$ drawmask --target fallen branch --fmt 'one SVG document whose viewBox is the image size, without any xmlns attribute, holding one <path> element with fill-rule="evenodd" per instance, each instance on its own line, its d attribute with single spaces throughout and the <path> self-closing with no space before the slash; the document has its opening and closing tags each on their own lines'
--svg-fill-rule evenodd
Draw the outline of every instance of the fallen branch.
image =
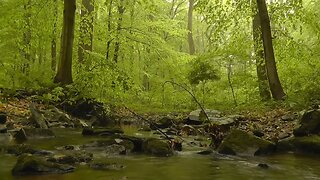
<svg viewBox="0 0 320 180">
<path fill-rule="evenodd" d="M 125 106 L 123 107 L 135 116 L 144 121 L 148 123 L 149 125 L 155 127 L 153 128 L 157 128 L 155 129 L 167 138 L 165 139 L 168 139 L 172 145 L 173 142 L 171 138 L 159 128 L 156 126 L 156 124 L 137 114 L 133 111 L 128 108 L 128 107 Z"/>
<path fill-rule="evenodd" d="M 185 87 L 175 82 L 171 81 L 165 81 L 163 85 L 163 89 L 166 83 L 170 83 L 174 85 L 176 85 L 183 89 L 190 94 L 193 99 L 198 105 L 203 112 L 208 122 L 210 121 L 208 116 L 200 102 L 199 102 L 193 93 Z"/>
</svg>

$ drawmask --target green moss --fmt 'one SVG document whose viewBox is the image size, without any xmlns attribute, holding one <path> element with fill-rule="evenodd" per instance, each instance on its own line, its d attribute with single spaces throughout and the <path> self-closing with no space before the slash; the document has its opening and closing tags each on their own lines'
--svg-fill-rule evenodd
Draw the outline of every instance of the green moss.
<svg viewBox="0 0 320 180">
<path fill-rule="evenodd" d="M 233 154 L 233 155 L 237 154 L 242 155 L 240 154 L 251 155 L 258 155 L 267 154 L 273 152 L 274 148 L 274 144 L 271 142 L 262 139 L 248 133 L 244 131 L 236 129 L 233 129 L 229 135 L 223 140 L 221 144 L 218 148 L 218 152 L 220 153 L 227 154 Z"/>
<path fill-rule="evenodd" d="M 62 173 L 72 172 L 75 168 L 71 166 L 62 165 L 54 163 L 49 162 L 34 156 L 27 154 L 28 155 L 23 155 L 19 157 L 16 164 L 12 170 L 12 174 L 15 175 L 26 175 L 43 174 Z"/>
<path fill-rule="evenodd" d="M 168 143 L 164 141 L 156 139 L 147 139 L 143 144 L 143 149 L 147 154 L 151 154 L 157 156 L 169 156 L 173 155 L 173 151 Z"/>
</svg>

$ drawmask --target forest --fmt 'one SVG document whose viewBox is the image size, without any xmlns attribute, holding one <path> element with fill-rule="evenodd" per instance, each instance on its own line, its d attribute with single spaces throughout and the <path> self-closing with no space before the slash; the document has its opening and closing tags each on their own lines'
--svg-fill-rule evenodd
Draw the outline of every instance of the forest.
<svg viewBox="0 0 320 180">
<path fill-rule="evenodd" d="M 320 21 L 316 19 L 320 14 L 320 1 L 316 0 L 39 0 L 0 0 L 0 173 L 6 180 L 18 176 L 24 179 L 85 179 L 100 178 L 122 179 L 234 179 L 240 177 L 246 179 L 266 178 L 271 179 L 320 179 L 317 155 L 320 151 L 320 70 Z"/>
</svg>

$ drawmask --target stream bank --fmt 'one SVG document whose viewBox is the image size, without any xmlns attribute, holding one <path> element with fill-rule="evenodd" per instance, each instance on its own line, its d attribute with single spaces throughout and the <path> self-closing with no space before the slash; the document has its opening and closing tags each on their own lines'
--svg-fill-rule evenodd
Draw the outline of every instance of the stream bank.
<svg viewBox="0 0 320 180">
<path fill-rule="evenodd" d="M 102 106 L 79 108 L 72 113 L 68 112 L 64 109 L 23 101 L 7 103 L 1 114 L 1 148 L 2 156 L 6 159 L 21 162 L 25 155 L 31 160 L 25 164 L 38 164 L 37 166 L 20 168 L 16 168 L 19 163 L 15 164 L 7 162 L 13 170 L 11 175 L 37 175 L 67 173 L 75 174 L 79 171 L 105 171 L 117 173 L 118 171 L 127 172 L 129 161 L 137 159 L 143 161 L 154 160 L 158 163 L 169 162 L 174 158 L 181 162 L 196 159 L 196 164 L 205 159 L 206 165 L 216 161 L 227 163 L 249 163 L 247 168 L 260 169 L 274 169 L 274 163 L 268 159 L 281 156 L 301 159 L 305 156 L 287 155 L 273 155 L 277 153 L 291 152 L 302 153 L 319 153 L 317 130 L 317 117 L 318 111 L 314 110 L 305 112 L 300 115 L 281 114 L 273 119 L 280 118 L 279 124 L 274 124 L 271 131 L 264 127 L 263 120 L 241 115 L 227 115 L 215 110 L 206 110 L 211 122 L 204 123 L 202 112 L 198 110 L 187 114 L 174 113 L 168 114 L 145 115 L 145 120 L 122 110 L 119 114 L 108 115 L 98 109 Z M 305 133 L 301 135 L 301 130 L 292 130 L 300 123 Z M 306 129 L 309 120 L 315 125 L 315 129 Z M 295 137 L 292 133 L 298 131 L 301 137 Z M 67 177 L 73 175 L 53 175 L 61 177 Z M 282 126 L 286 126 L 286 129 L 278 129 Z M 257 155 L 268 155 L 264 157 L 257 157 Z M 128 176 L 116 177 L 122 179 Z M 284 132 L 288 135 L 280 136 Z M 154 171 L 150 166 L 146 168 Z M 224 166 L 220 164 L 218 169 Z M 221 176 L 227 176 L 223 172 Z M 237 139 L 231 137 L 242 137 Z M 207 179 L 203 175 L 202 179 Z"/>
</svg>

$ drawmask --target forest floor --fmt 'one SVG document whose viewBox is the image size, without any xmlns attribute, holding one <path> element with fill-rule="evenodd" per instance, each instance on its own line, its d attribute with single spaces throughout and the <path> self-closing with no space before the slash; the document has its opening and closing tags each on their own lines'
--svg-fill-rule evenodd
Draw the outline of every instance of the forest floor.
<svg viewBox="0 0 320 180">
<path fill-rule="evenodd" d="M 264 139 L 270 140 L 275 142 L 281 139 L 291 136 L 294 129 L 300 117 L 301 112 L 294 112 L 291 110 L 283 108 L 276 108 L 271 110 L 265 111 L 244 111 L 239 113 L 242 117 L 237 127 L 238 128 L 246 131 L 251 132 L 260 136 Z M 29 117 L 31 113 L 29 107 L 32 102 L 31 98 L 17 99 L 19 98 L 9 98 L 4 102 L 0 102 L 0 112 L 5 112 L 7 115 L 7 123 L 12 124 L 14 129 L 22 127 L 26 123 L 21 123 L 21 119 L 25 119 Z M 133 115 L 124 108 L 118 108 L 118 117 L 128 117 Z M 152 116 L 160 116 L 156 113 L 145 113 L 141 115 L 148 119 L 152 119 Z M 37 104 L 38 108 L 45 109 L 49 107 L 48 105 L 44 104 Z M 187 117 L 188 113 L 180 113 L 181 117 Z"/>
</svg>

